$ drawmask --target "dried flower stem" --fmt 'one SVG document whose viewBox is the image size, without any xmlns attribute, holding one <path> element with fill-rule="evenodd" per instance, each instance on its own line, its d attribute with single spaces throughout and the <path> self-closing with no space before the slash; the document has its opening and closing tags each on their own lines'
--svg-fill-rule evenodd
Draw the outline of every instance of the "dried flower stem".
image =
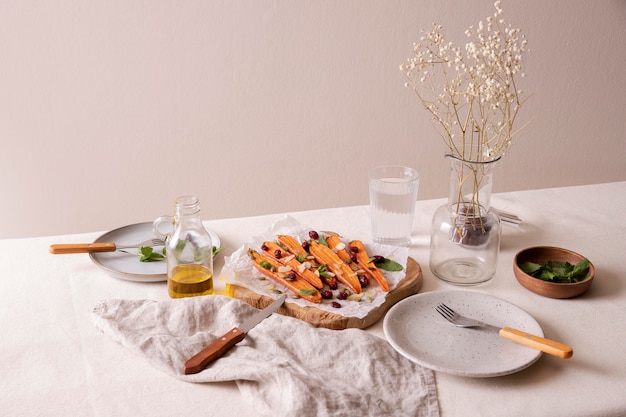
<svg viewBox="0 0 626 417">
<path fill-rule="evenodd" d="M 491 160 L 504 155 L 517 131 L 513 128 L 519 112 L 525 100 L 521 99 L 522 91 L 517 88 L 516 76 L 525 76 L 521 71 L 521 64 L 527 41 L 519 29 L 514 29 L 501 18 L 502 10 L 497 0 L 494 14 L 486 19 L 486 24 L 480 21 L 477 28 L 471 27 L 465 33 L 470 40 L 465 46 L 464 50 L 445 40 L 442 25 L 435 24 L 429 33 L 424 32 L 419 42 L 413 45 L 414 56 L 400 67 L 408 79 L 407 86 L 411 87 L 425 108 L 430 114 L 435 125 L 448 148 L 450 153 L 466 160 L 481 161 Z"/>
<path fill-rule="evenodd" d="M 505 154 L 518 130 L 513 129 L 521 108 L 526 100 L 522 99 L 523 92 L 517 87 L 516 76 L 525 76 L 521 71 L 521 65 L 527 42 L 520 29 L 511 27 L 501 16 L 500 1 L 496 1 L 494 14 L 486 18 L 486 23 L 480 22 L 477 27 L 471 26 L 465 33 L 469 40 L 463 50 L 445 39 L 442 26 L 434 23 L 431 32 L 421 31 L 422 35 L 419 42 L 413 45 L 414 56 L 408 59 L 400 68 L 408 78 L 407 86 L 412 88 L 424 107 L 430 114 L 434 125 L 448 149 L 448 155 L 461 161 L 464 165 L 459 171 L 456 213 L 472 219 L 472 228 L 482 223 L 484 207 L 480 204 L 479 198 L 484 176 L 490 173 L 492 166 L 484 163 L 497 161 Z M 465 181 L 473 181 L 472 196 L 466 202 L 463 193 Z M 470 170 L 469 174 L 464 175 L 465 165 Z"/>
</svg>

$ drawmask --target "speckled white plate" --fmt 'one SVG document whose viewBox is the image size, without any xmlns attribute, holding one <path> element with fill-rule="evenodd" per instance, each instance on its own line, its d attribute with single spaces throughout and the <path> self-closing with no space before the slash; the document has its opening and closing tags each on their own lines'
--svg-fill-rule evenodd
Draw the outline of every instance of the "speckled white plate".
<svg viewBox="0 0 626 417">
<path fill-rule="evenodd" d="M 153 262 L 139 262 L 139 255 L 134 255 L 119 251 L 114 252 L 105 252 L 89 253 L 93 262 L 114 277 L 126 280 L 140 282 L 159 282 L 167 280 L 167 269 L 165 261 Z M 100 242 L 114 242 L 121 245 L 126 244 L 134 244 L 149 239 L 154 238 L 152 221 L 125 226 L 108 232 L 95 239 L 95 243 Z M 213 232 L 208 230 L 211 237 L 213 246 L 219 247 L 221 243 L 219 237 Z M 159 251 L 163 248 L 155 246 L 155 250 Z M 135 249 L 130 249 L 127 251 L 135 251 Z"/>
<path fill-rule="evenodd" d="M 443 303 L 463 315 L 500 327 L 507 326 L 540 336 L 544 335 L 542 328 L 534 318 L 518 307 L 498 298 L 476 292 L 452 290 L 418 294 L 404 299 L 391 308 L 384 319 L 384 332 L 388 341 L 400 354 L 417 363 L 434 370 L 469 377 L 495 377 L 514 373 L 526 368 L 538 360 L 542 353 L 537 350 L 523 346 L 500 337 L 496 331 L 483 328 L 458 328 L 447 321 L 434 310 L 438 304 Z"/>
</svg>

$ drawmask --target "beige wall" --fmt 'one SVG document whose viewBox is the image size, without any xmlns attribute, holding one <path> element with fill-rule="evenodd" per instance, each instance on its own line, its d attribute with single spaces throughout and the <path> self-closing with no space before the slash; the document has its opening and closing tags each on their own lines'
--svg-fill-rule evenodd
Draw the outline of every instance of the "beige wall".
<svg viewBox="0 0 626 417">
<path fill-rule="evenodd" d="M 446 196 L 449 164 L 443 158 L 444 148 L 412 93 L 403 86 L 405 81 L 397 66 L 408 58 L 420 28 L 429 28 L 433 21 L 444 24 L 452 41 L 462 44 L 464 30 L 492 13 L 492 1 L 424 0 L 375 1 L 371 0 L 147 1 L 125 0 L 0 0 L 0 238 L 97 231 L 148 220 L 171 211 L 174 196 L 189 193 L 200 197 L 204 219 L 220 218 L 368 203 L 366 169 L 377 164 L 405 164 L 419 169 L 422 175 L 419 199 Z M 535 93 L 525 112 L 534 118 L 500 166 L 495 181 L 496 192 L 625 180 L 626 84 L 626 2 L 619 0 L 583 1 L 530 1 L 503 2 L 505 17 L 526 33 L 531 51 L 526 62 L 524 88 Z"/>
</svg>

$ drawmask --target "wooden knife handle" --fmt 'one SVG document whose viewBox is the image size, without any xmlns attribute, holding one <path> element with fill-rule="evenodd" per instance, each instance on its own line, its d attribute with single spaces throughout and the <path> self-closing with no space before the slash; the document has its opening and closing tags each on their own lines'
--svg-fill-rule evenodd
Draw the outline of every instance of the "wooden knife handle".
<svg viewBox="0 0 626 417">
<path fill-rule="evenodd" d="M 239 328 L 235 327 L 225 334 L 208 345 L 190 359 L 185 362 L 184 367 L 184 374 L 193 374 L 201 371 L 213 361 L 220 357 L 233 346 L 245 338 L 245 334 Z"/>
<path fill-rule="evenodd" d="M 113 243 L 88 243 L 84 244 L 52 244 L 49 249 L 50 253 L 55 254 L 66 254 L 79 253 L 102 252 L 112 252 L 116 250 L 116 245 Z"/>
<path fill-rule="evenodd" d="M 515 329 L 507 327 L 503 327 L 499 333 L 501 337 L 526 346 L 537 349 L 548 354 L 564 359 L 572 357 L 573 353 L 572 347 L 555 341 L 537 336 Z"/>
</svg>

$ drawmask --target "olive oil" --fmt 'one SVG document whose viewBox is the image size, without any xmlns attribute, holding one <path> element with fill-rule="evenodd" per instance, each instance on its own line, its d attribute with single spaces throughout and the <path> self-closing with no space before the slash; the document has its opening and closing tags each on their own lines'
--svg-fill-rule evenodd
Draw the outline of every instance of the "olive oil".
<svg viewBox="0 0 626 417">
<path fill-rule="evenodd" d="M 193 297 L 213 294 L 213 255 L 212 250 L 213 246 L 210 233 L 204 227 L 199 214 L 200 208 L 198 199 L 193 196 L 181 196 L 176 199 L 175 206 L 175 215 L 173 219 L 174 229 L 168 236 L 166 242 L 166 251 L 168 292 L 171 298 Z"/>
<path fill-rule="evenodd" d="M 196 296 L 209 295 L 213 293 L 213 277 L 211 269 L 207 266 L 196 264 L 188 264 L 186 265 L 179 265 L 173 268 L 171 272 L 168 276 L 167 284 L 170 297 L 177 298 Z"/>
</svg>

